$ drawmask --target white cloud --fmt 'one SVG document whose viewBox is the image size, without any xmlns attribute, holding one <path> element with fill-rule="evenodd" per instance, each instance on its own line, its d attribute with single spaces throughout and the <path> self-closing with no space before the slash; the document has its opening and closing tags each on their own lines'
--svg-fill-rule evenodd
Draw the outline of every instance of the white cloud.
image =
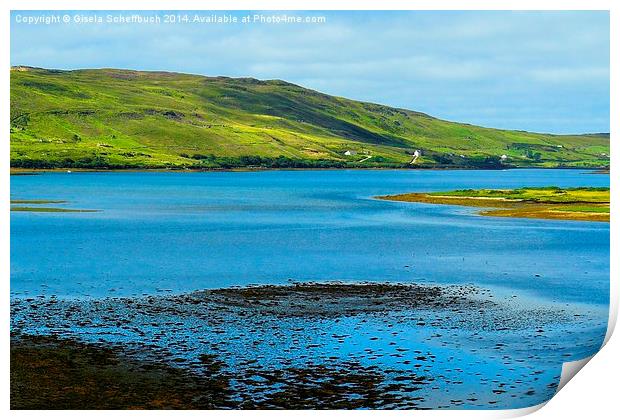
<svg viewBox="0 0 620 420">
<path fill-rule="evenodd" d="M 542 68 L 530 70 L 528 72 L 534 80 L 539 82 L 559 84 L 568 83 L 586 83 L 594 81 L 600 81 L 604 83 L 609 81 L 609 67 L 584 67 L 582 68 Z"/>
</svg>

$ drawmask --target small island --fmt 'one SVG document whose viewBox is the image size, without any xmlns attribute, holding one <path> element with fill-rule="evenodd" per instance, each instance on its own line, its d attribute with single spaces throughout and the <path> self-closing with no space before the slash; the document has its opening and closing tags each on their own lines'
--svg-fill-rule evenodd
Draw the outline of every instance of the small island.
<svg viewBox="0 0 620 420">
<path fill-rule="evenodd" d="M 51 204 L 65 204 L 68 202 L 64 200 L 55 200 L 37 199 L 33 200 L 13 199 L 9 201 L 11 205 L 10 210 L 14 212 L 32 212 L 55 213 L 85 213 L 96 212 L 99 210 L 65 208 L 61 207 L 43 207 L 40 205 Z"/>
<path fill-rule="evenodd" d="M 376 198 L 383 200 L 453 205 L 486 208 L 478 213 L 487 216 L 571 220 L 609 222 L 610 202 L 610 189 L 606 187 L 594 187 L 562 188 L 554 186 L 548 187 L 527 187 L 516 189 L 476 189 L 457 190 L 448 192 L 414 193 L 380 196 Z"/>
</svg>

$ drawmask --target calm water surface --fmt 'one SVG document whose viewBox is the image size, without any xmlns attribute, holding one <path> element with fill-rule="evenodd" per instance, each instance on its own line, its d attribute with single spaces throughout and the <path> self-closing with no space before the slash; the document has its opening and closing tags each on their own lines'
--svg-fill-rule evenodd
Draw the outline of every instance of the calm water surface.
<svg viewBox="0 0 620 420">
<path fill-rule="evenodd" d="M 372 199 L 376 195 L 416 191 L 437 191 L 464 188 L 509 188 L 525 186 L 609 186 L 609 175 L 572 170 L 455 171 L 354 171 L 296 171 L 197 173 L 50 173 L 34 176 L 11 176 L 11 198 L 66 200 L 68 208 L 101 210 L 96 213 L 11 213 L 11 292 L 15 295 L 57 295 L 63 297 L 129 296 L 258 283 L 282 283 L 293 280 L 356 280 L 455 283 L 467 283 L 514 288 L 552 299 L 605 304 L 609 299 L 609 223 L 553 221 L 481 217 L 469 208 L 425 204 L 388 202 Z"/>
</svg>

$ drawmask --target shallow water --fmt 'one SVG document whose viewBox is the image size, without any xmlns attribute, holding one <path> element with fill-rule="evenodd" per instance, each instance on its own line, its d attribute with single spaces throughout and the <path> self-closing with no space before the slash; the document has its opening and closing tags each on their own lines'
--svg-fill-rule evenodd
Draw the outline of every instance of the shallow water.
<svg viewBox="0 0 620 420">
<path fill-rule="evenodd" d="M 351 358 L 383 368 L 398 366 L 408 368 L 421 353 L 434 355 L 418 367 L 434 380 L 424 390 L 423 406 L 512 408 L 535 404 L 551 397 L 563 362 L 591 355 L 601 344 L 605 331 L 609 293 L 609 223 L 481 217 L 470 208 L 374 200 L 376 195 L 471 188 L 510 188 L 526 186 L 609 186 L 609 175 L 574 170 L 446 171 L 296 171 L 192 173 L 62 173 L 10 177 L 12 199 L 68 200 L 57 207 L 101 210 L 95 213 L 11 213 L 11 297 L 20 309 L 12 321 L 26 320 L 26 331 L 44 333 L 63 325 L 58 332 L 93 341 L 103 338 L 111 342 L 144 342 L 190 360 L 206 350 L 203 342 L 223 341 L 217 350 L 233 367 L 238 356 L 259 358 L 261 365 L 276 369 L 279 359 L 318 362 Z M 214 332 L 193 315 L 169 319 L 160 314 L 137 319 L 125 330 L 110 323 L 99 329 L 83 326 L 60 310 L 51 320 L 41 315 L 39 307 L 54 309 L 53 296 L 86 307 L 111 297 L 164 296 L 208 288 L 255 284 L 285 284 L 293 280 L 397 281 L 406 283 L 469 284 L 488 288 L 494 300 L 517 299 L 518 306 L 541 311 L 539 323 L 480 331 L 446 324 L 420 327 L 413 318 L 446 318 L 440 313 L 344 317 L 338 320 L 260 319 L 260 325 L 230 319 L 224 331 Z M 541 314 L 563 310 L 570 315 L 566 322 L 554 322 Z M 30 310 L 24 299 L 36 296 L 47 304 Z M 397 357 L 389 343 L 409 349 Z M 110 310 L 125 314 L 127 309 L 115 302 Z M 315 340 L 319 347 L 298 345 Z M 344 333 L 352 333 L 349 340 L 337 339 Z M 159 328 L 167 322 L 175 328 Z M 291 348 L 292 336 L 299 341 Z M 385 327 L 392 323 L 399 331 Z"/>
<path fill-rule="evenodd" d="M 44 298 L 14 299 L 12 303 L 12 330 L 17 333 L 48 335 L 121 345 L 126 354 L 148 360 L 161 361 L 199 373 L 205 369 L 204 360 L 215 363 L 231 381 L 230 395 L 240 406 L 270 408 L 516 408 L 539 404 L 552 396 L 558 383 L 562 361 L 582 358 L 597 351 L 605 331 L 604 311 L 592 305 L 563 305 L 502 295 L 472 286 L 426 286 L 408 298 L 407 286 L 388 285 L 401 291 L 384 293 L 382 284 L 356 284 L 354 293 L 339 290 L 343 285 L 285 286 L 277 290 L 267 289 L 267 293 L 251 292 L 259 289 L 222 289 L 205 293 L 139 298 L 114 298 L 85 300 Z M 316 288 L 324 289 L 320 294 L 312 291 Z"/>
</svg>

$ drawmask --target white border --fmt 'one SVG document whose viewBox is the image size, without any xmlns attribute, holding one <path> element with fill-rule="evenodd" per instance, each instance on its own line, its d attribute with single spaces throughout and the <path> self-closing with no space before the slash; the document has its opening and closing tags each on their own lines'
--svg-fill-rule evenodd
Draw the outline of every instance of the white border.
<svg viewBox="0 0 620 420">
<path fill-rule="evenodd" d="M 238 0 L 199 2 L 184 0 L 165 1 L 115 0 L 94 0 L 87 3 L 79 0 L 57 0 L 53 2 L 41 0 L 4 0 L 1 7 L 0 65 L 3 107 L 0 117 L 0 124 L 7 136 L 0 144 L 0 191 L 2 198 L 2 208 L 0 227 L 1 243 L 0 266 L 3 282 L 2 294 L 6 305 L 2 313 L 4 329 L 2 352 L 5 363 L 2 385 L 4 411 L 9 409 L 9 371 L 5 368 L 9 363 L 9 269 L 10 265 L 9 238 L 10 213 L 9 208 L 9 151 L 8 128 L 9 124 L 10 10 L 184 10 L 346 10 L 478 10 L 611 10 L 611 117 L 611 147 L 612 162 L 611 185 L 612 205 L 610 258 L 611 299 L 609 325 L 605 341 L 607 343 L 616 324 L 619 290 L 618 286 L 620 257 L 618 245 L 620 234 L 617 206 L 619 194 L 615 164 L 620 147 L 616 144 L 620 121 L 617 91 L 618 87 L 619 31 L 620 2 L 609 0 L 516 0 L 509 1 L 485 0 L 417 0 L 409 4 L 395 0 L 359 0 L 354 3 L 338 0 L 298 0 L 294 2 L 281 0 L 248 1 Z M 539 418 L 609 418 L 610 413 L 617 412 L 615 400 L 617 396 L 616 387 L 620 364 L 616 355 L 620 353 L 618 339 L 614 339 L 592 360 L 579 380 L 574 381 L 548 403 L 550 407 L 535 414 Z M 235 411 L 217 412 L 217 417 L 236 418 L 250 415 L 257 418 L 284 418 L 291 415 L 301 418 L 312 416 L 364 417 L 368 416 L 399 417 L 414 415 L 429 418 L 504 418 L 524 415 L 538 409 L 543 405 L 521 410 L 475 411 L 447 411 L 317 412 L 311 411 L 281 412 L 247 412 Z M 171 412 L 141 412 L 114 412 L 114 416 L 129 417 L 170 418 Z M 86 413 L 75 411 L 71 412 L 47 412 L 45 416 L 69 418 L 81 418 Z M 36 412 L 10 412 L 11 416 L 18 418 L 42 415 Z M 112 413 L 100 411 L 86 414 L 93 418 L 107 418 Z M 204 415 L 189 411 L 173 412 L 174 417 Z"/>
</svg>

